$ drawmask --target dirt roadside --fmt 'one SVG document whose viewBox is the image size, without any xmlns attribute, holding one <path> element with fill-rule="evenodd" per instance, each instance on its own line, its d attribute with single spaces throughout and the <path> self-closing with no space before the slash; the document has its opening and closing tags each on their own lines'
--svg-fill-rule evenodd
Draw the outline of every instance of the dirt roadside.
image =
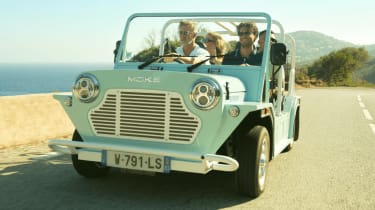
<svg viewBox="0 0 375 210">
<path fill-rule="evenodd" d="M 58 137 L 63 137 L 71 135 L 74 131 L 74 127 L 59 102 L 53 99 L 53 94 L 36 94 L 34 95 L 12 96 L 4 96 L 0 97 L 0 152 L 8 147 L 19 146 L 23 147 L 25 145 L 32 144 L 45 143 L 48 139 L 52 139 Z"/>
</svg>

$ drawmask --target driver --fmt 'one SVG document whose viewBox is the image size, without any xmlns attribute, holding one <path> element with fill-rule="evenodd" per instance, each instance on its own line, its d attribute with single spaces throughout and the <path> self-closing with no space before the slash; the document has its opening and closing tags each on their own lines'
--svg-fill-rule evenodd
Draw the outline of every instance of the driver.
<svg viewBox="0 0 375 210">
<path fill-rule="evenodd" d="M 163 58 L 166 63 L 175 61 L 183 63 L 192 64 L 198 63 L 204 60 L 206 60 L 205 64 L 209 64 L 209 55 L 208 51 L 202 48 L 198 44 L 194 43 L 197 36 L 197 24 L 192 21 L 188 21 L 184 20 L 179 23 L 178 31 L 180 39 L 181 46 L 176 49 L 176 53 L 172 53 L 167 55 L 168 56 Z"/>
</svg>

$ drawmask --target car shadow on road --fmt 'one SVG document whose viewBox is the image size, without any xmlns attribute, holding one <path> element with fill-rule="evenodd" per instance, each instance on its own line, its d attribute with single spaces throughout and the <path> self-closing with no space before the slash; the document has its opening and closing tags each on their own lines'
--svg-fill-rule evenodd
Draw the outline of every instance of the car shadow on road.
<svg viewBox="0 0 375 210">
<path fill-rule="evenodd" d="M 213 209 L 228 208 L 242 204 L 252 199 L 238 194 L 235 187 L 233 173 L 217 172 L 211 172 L 205 175 L 175 172 L 167 174 L 157 174 L 153 176 L 125 173 L 119 169 L 112 169 L 105 178 L 90 179 L 82 177 L 75 172 L 70 160 L 70 155 L 48 157 L 29 158 L 27 162 L 22 162 L 4 166 L 10 163 L 0 163 L 0 178 L 1 194 L 13 195 L 9 197 L 0 196 L 0 202 L 9 209 L 27 207 L 31 205 L 36 205 L 43 209 L 49 208 L 60 209 L 162 209 Z"/>
</svg>

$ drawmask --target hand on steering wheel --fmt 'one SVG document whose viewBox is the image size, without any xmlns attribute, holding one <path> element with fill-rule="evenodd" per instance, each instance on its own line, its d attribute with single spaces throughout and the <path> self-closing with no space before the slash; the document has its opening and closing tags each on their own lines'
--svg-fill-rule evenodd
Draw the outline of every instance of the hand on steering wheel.
<svg viewBox="0 0 375 210">
<path fill-rule="evenodd" d="M 173 59 L 173 61 L 181 64 L 185 64 L 186 63 L 179 58 L 177 57 Z"/>
<path fill-rule="evenodd" d="M 185 62 L 180 59 L 178 54 L 174 53 L 169 53 L 171 54 L 164 55 L 163 60 L 165 63 L 178 62 L 176 63 L 184 64 Z"/>
</svg>

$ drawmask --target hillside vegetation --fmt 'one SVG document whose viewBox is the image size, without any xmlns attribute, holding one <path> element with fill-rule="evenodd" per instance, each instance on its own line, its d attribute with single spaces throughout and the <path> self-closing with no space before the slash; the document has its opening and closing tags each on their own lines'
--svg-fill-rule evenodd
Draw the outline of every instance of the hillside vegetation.
<svg viewBox="0 0 375 210">
<path fill-rule="evenodd" d="M 357 84 L 353 79 L 353 72 L 364 66 L 364 64 L 369 58 L 368 52 L 363 48 L 359 48 L 349 47 L 336 51 L 332 52 L 327 55 L 322 57 L 314 62 L 313 64 L 308 67 L 307 73 L 309 77 L 320 80 L 330 86 L 352 86 Z"/>
<path fill-rule="evenodd" d="M 370 83 L 375 84 L 375 58 L 374 58 L 369 61 L 364 63 L 363 67 L 358 70 L 359 71 L 353 72 L 353 79 L 359 81 L 363 80 Z"/>
<path fill-rule="evenodd" d="M 330 86 L 347 85 L 353 86 L 356 85 L 372 85 L 368 83 L 375 84 L 375 45 L 360 46 L 347 42 L 336 39 L 318 32 L 310 31 L 298 31 L 289 34 L 295 39 L 297 48 L 296 52 L 297 78 L 301 84 L 307 81 L 311 81 L 320 85 L 332 85 Z M 367 55 L 365 60 L 359 60 L 354 57 L 353 61 L 357 62 L 356 65 L 351 66 L 351 69 L 347 69 L 348 63 L 345 62 L 345 57 L 349 59 L 354 49 L 356 49 Z M 349 54 L 344 56 L 345 52 Z M 341 56 L 341 63 L 339 62 L 340 58 Z"/>
<path fill-rule="evenodd" d="M 355 45 L 351 43 L 335 39 L 334 37 L 331 37 L 318 32 L 310 31 L 299 31 L 288 34 L 294 38 L 297 46 L 296 53 L 296 60 L 297 64 L 302 64 L 311 63 L 315 60 L 322 56 L 326 55 L 333 51 L 341 49 L 347 47 L 354 47 Z"/>
</svg>

